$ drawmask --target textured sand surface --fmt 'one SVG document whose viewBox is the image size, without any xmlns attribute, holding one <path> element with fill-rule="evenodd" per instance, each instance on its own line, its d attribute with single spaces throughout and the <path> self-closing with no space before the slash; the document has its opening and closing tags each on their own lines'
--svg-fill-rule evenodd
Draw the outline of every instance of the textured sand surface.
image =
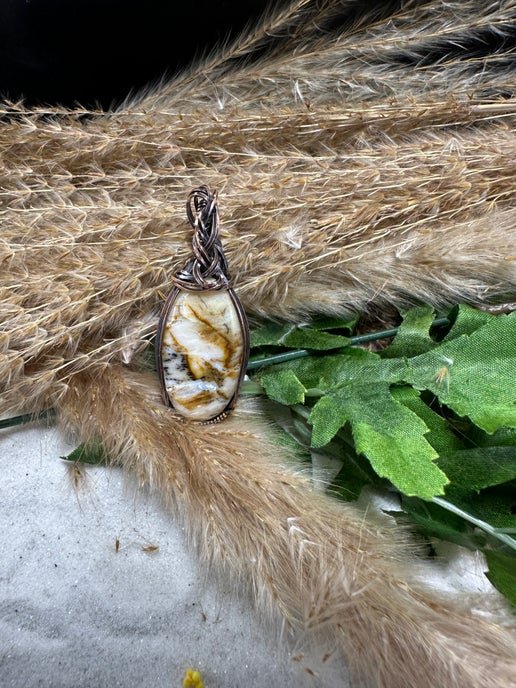
<svg viewBox="0 0 516 688">
<path fill-rule="evenodd" d="M 304 670 L 315 666 L 308 661 L 293 661 L 290 655 L 278 649 L 278 639 L 258 624 L 245 600 L 236 601 L 232 591 L 207 583 L 196 565 L 195 555 L 187 548 L 181 529 L 161 506 L 158 499 L 128 483 L 119 471 L 93 467 L 88 469 L 87 488 L 76 495 L 71 486 L 66 463 L 59 458 L 73 449 L 54 428 L 34 427 L 1 431 L 0 528 L 0 687 L 5 688 L 112 688 L 180 687 L 185 668 L 196 665 L 203 673 L 206 688 L 317 685 L 321 683 Z M 330 680 L 334 668 L 324 664 L 324 683 Z M 148 554 L 142 548 L 157 545 L 160 550 Z"/>
<path fill-rule="evenodd" d="M 78 492 L 72 488 L 68 463 L 58 458 L 74 449 L 54 428 L 34 425 L 0 431 L 0 526 L 0 687 L 5 688 L 112 688 L 180 687 L 185 668 L 196 665 L 202 671 L 206 688 L 330 686 L 347 687 L 347 682 L 338 663 L 304 655 L 294 646 L 290 655 L 277 637 L 258 623 L 246 599 L 239 599 L 229 588 L 206 581 L 184 539 L 182 529 L 161 506 L 158 498 L 128 482 L 117 469 L 88 467 L 85 487 Z M 489 584 L 482 573 L 482 562 L 466 552 L 428 570 L 432 583 L 447 591 L 460 589 L 489 592 Z M 145 552 L 144 548 L 160 547 L 154 552 Z"/>
</svg>

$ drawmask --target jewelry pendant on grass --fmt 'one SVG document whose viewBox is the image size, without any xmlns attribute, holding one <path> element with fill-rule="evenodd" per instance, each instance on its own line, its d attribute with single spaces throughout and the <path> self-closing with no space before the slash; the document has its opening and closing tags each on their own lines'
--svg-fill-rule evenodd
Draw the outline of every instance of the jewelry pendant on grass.
<svg viewBox="0 0 516 688">
<path fill-rule="evenodd" d="M 246 369 L 249 352 L 249 336 L 246 316 L 238 298 L 231 286 L 227 265 L 219 237 L 219 221 L 216 196 L 204 185 L 190 192 L 187 204 L 187 216 L 194 230 L 192 246 L 194 255 L 174 278 L 174 286 L 164 305 L 157 334 L 156 349 L 156 361 L 165 403 L 187 418 L 207 423 L 222 420 L 235 403 Z"/>
</svg>

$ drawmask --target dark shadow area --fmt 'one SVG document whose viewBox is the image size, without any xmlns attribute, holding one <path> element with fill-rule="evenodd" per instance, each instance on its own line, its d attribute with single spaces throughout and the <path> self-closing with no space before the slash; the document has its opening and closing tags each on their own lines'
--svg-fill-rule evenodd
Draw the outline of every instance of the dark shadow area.
<svg viewBox="0 0 516 688">
<path fill-rule="evenodd" d="M 225 41 L 232 41 L 247 28 L 254 28 L 266 10 L 278 12 L 293 0 L 175 0 L 9 0 L 0 3 L 0 97 L 16 100 L 23 99 L 27 105 L 54 104 L 109 108 L 145 87 L 174 74 Z M 498 53 L 501 57 L 489 68 L 497 71 L 513 69 L 516 34 L 512 14 L 507 12 L 507 22 L 493 26 L 487 25 L 466 33 L 451 34 L 438 40 L 415 40 L 391 54 L 392 64 L 420 68 L 460 59 L 473 71 L 483 69 L 482 57 Z M 407 7 L 423 12 L 430 0 L 359 0 L 335 1 L 334 8 L 321 19 L 319 12 L 326 0 L 314 0 L 303 8 L 305 28 L 311 36 L 334 38 L 344 31 L 355 30 L 393 15 Z M 270 49 L 279 48 L 289 33 L 271 33 L 266 45 L 260 45 L 244 59 L 257 59 Z"/>
<path fill-rule="evenodd" d="M 30 105 L 41 103 L 108 107 L 148 84 L 175 72 L 222 41 L 235 37 L 249 23 L 255 22 L 269 4 L 267 0 L 223 1 L 195 0 L 180 2 L 172 0 L 57 0 L 4 0 L 0 5 L 0 95 L 15 100 L 22 98 Z"/>
</svg>

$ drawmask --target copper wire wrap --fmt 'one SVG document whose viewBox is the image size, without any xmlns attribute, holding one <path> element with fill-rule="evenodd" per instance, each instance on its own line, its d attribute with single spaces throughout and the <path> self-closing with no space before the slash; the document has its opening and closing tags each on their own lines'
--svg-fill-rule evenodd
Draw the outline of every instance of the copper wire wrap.
<svg viewBox="0 0 516 688">
<path fill-rule="evenodd" d="M 226 260 L 219 237 L 219 217 L 217 205 L 217 192 L 212 193 L 208 187 L 203 185 L 191 191 L 188 197 L 186 208 L 187 217 L 194 231 L 192 242 L 193 257 L 189 259 L 185 266 L 174 276 L 173 281 L 177 287 L 189 290 L 215 290 L 230 287 L 230 279 Z"/>
</svg>

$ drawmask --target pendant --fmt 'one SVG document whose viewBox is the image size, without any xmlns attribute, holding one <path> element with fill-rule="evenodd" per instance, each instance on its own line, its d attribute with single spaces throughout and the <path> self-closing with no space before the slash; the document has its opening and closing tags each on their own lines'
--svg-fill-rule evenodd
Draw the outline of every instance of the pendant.
<svg viewBox="0 0 516 688">
<path fill-rule="evenodd" d="M 246 369 L 249 355 L 249 333 L 246 315 L 236 294 L 231 286 L 227 265 L 219 237 L 219 221 L 216 196 L 204 185 L 190 192 L 187 204 L 187 215 L 194 232 L 192 244 L 193 256 L 173 278 L 174 286 L 163 307 L 156 339 L 156 363 L 165 403 L 187 419 L 207 423 L 221 421 L 235 404 Z"/>
</svg>

